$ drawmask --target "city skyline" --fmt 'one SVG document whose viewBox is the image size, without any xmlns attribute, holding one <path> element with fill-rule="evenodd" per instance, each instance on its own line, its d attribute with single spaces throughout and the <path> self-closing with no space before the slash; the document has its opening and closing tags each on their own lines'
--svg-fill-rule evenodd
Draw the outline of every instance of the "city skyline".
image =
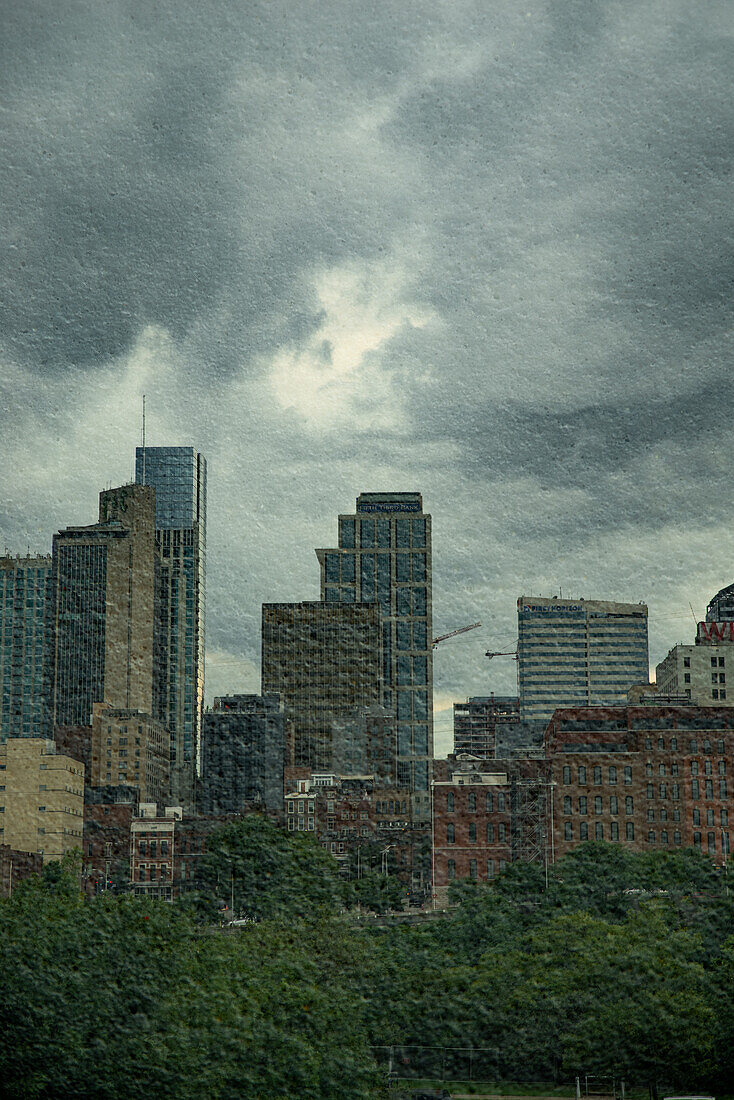
<svg viewBox="0 0 734 1100">
<path fill-rule="evenodd" d="M 678 642 L 688 642 L 712 595 L 734 580 L 728 536 L 731 470 L 730 51 L 734 22 L 729 4 L 624 4 L 587 2 L 430 6 L 382 1 L 363 11 L 329 3 L 299 13 L 279 5 L 161 3 L 145 22 L 126 3 L 64 10 L 45 0 L 7 12 L 7 119 L 2 166 L 7 261 L 0 312 L 6 489 L 0 536 L 10 554 L 49 553 L 53 531 L 89 521 L 100 488 L 133 480 L 142 394 L 147 394 L 147 441 L 152 446 L 192 445 L 209 460 L 207 696 L 259 691 L 260 605 L 320 598 L 311 547 L 332 545 L 334 515 L 348 512 L 357 492 L 420 491 L 433 520 L 434 634 L 481 620 L 482 628 L 438 647 L 434 673 L 435 750 L 450 748 L 452 701 L 514 690 L 515 668 L 510 659 L 487 661 L 483 652 L 512 648 L 519 593 L 648 603 L 652 667 Z"/>
</svg>

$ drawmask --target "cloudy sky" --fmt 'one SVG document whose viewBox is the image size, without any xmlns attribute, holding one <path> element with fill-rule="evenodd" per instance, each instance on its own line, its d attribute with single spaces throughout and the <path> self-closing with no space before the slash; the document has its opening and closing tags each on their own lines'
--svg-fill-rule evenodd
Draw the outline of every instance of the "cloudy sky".
<svg viewBox="0 0 734 1100">
<path fill-rule="evenodd" d="M 485 648 L 511 648 L 516 631 L 516 599 L 522 592 L 647 601 L 653 665 L 678 641 L 689 640 L 711 594 L 734 578 L 731 524 L 734 407 L 731 372 L 734 9 L 728 0 L 448 0 L 262 0 L 12 0 L 4 6 L 1 178 L 4 255 L 0 301 L 3 496 L 0 535 L 11 553 L 48 552 L 55 528 L 95 521 L 98 489 L 130 480 L 143 392 L 147 395 L 149 445 L 194 444 L 209 459 L 208 695 L 259 688 L 259 615 L 262 601 L 318 598 L 316 547 L 335 544 L 337 513 L 351 511 L 359 491 L 420 490 L 434 519 L 434 624 L 437 634 L 480 619 L 483 628 L 446 643 L 436 653 L 437 751 L 450 746 L 450 701 L 514 687 L 515 663 L 483 658 Z"/>
</svg>

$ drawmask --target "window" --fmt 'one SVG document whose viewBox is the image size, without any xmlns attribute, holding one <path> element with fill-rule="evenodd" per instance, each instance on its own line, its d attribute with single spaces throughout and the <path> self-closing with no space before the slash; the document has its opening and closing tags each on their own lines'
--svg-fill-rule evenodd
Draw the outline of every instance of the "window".
<svg viewBox="0 0 734 1100">
<path fill-rule="evenodd" d="M 468 835 L 470 843 L 475 843 L 477 839 L 477 831 L 475 822 L 471 822 L 469 825 Z"/>
<path fill-rule="evenodd" d="M 471 791 L 468 795 L 468 812 L 476 812 L 476 793 Z"/>
<path fill-rule="evenodd" d="M 672 796 L 673 800 L 679 800 L 679 783 L 672 783 Z"/>
<path fill-rule="evenodd" d="M 672 737 L 670 741 L 670 750 L 673 751 L 677 751 L 678 746 L 677 745 L 677 737 Z"/>
<path fill-rule="evenodd" d="M 720 822 L 723 827 L 728 827 L 728 809 L 721 809 Z"/>
<path fill-rule="evenodd" d="M 660 735 L 657 742 L 657 746 L 658 750 L 664 750 L 665 746 L 664 738 Z"/>
<path fill-rule="evenodd" d="M 693 837 L 694 847 L 701 848 L 701 832 L 694 832 Z"/>
<path fill-rule="evenodd" d="M 494 827 L 493 823 L 489 822 L 486 825 L 486 842 L 489 844 L 494 843 Z"/>
<path fill-rule="evenodd" d="M 697 753 L 698 750 L 697 745 L 697 740 L 694 738 L 689 741 L 689 752 L 693 754 Z"/>
<path fill-rule="evenodd" d="M 679 770 L 678 763 L 674 761 L 671 765 L 670 771 L 672 776 L 678 776 Z"/>
<path fill-rule="evenodd" d="M 699 781 L 696 779 L 691 780 L 691 794 L 693 799 L 699 799 L 700 797 Z"/>
<path fill-rule="evenodd" d="M 727 799 L 727 783 L 726 779 L 719 779 L 719 799 Z"/>
<path fill-rule="evenodd" d="M 617 784 L 617 766 L 609 766 L 608 771 L 608 780 L 609 784 Z"/>
<path fill-rule="evenodd" d="M 594 813 L 598 815 L 602 813 L 602 796 L 595 796 L 594 801 Z"/>
<path fill-rule="evenodd" d="M 505 812 L 505 795 L 503 792 L 499 792 L 497 798 L 497 808 L 498 812 Z"/>
<path fill-rule="evenodd" d="M 712 656 L 710 660 L 711 666 L 713 668 L 717 667 L 717 658 Z"/>
<path fill-rule="evenodd" d="M 477 859 L 473 859 L 469 861 L 469 873 L 471 879 L 476 880 L 477 878 Z"/>
<path fill-rule="evenodd" d="M 564 822 L 564 840 L 569 841 L 573 839 L 573 826 L 571 822 Z"/>
<path fill-rule="evenodd" d="M 602 771 L 601 766 L 594 766 L 593 771 L 593 784 L 598 785 L 602 783 Z"/>
<path fill-rule="evenodd" d="M 646 765 L 646 777 L 650 778 L 653 774 L 653 767 L 652 765 L 649 761 Z"/>
<path fill-rule="evenodd" d="M 611 841 L 619 841 L 619 823 L 615 821 L 611 823 L 610 830 Z"/>
<path fill-rule="evenodd" d="M 726 775 L 726 762 L 722 759 L 718 764 L 718 775 L 722 776 Z"/>
<path fill-rule="evenodd" d="M 650 830 L 649 832 L 648 830 L 648 843 L 653 844 L 655 844 L 655 834 L 654 830 Z"/>
<path fill-rule="evenodd" d="M 627 822 L 625 828 L 626 840 L 630 841 L 634 841 L 634 824 L 631 822 Z"/>
<path fill-rule="evenodd" d="M 674 845 L 681 845 L 681 835 L 680 831 L 676 830 L 673 835 Z"/>
<path fill-rule="evenodd" d="M 494 798 L 493 793 L 490 792 L 485 795 L 485 808 L 486 812 L 493 812 L 494 806 Z"/>
<path fill-rule="evenodd" d="M 447 792 L 446 806 L 447 812 L 454 812 L 455 808 L 455 797 L 454 792 Z"/>
<path fill-rule="evenodd" d="M 581 795 L 578 800 L 579 814 L 586 815 L 588 811 L 587 808 L 587 797 Z"/>
<path fill-rule="evenodd" d="M 706 738 L 703 743 L 704 753 L 708 755 L 711 753 L 711 743 L 710 739 Z"/>
<path fill-rule="evenodd" d="M 646 796 L 649 800 L 654 798 L 654 788 L 653 784 L 649 783 L 646 786 Z"/>
<path fill-rule="evenodd" d="M 580 765 L 578 768 L 578 784 L 586 784 L 587 780 L 586 771 L 586 767 Z"/>
<path fill-rule="evenodd" d="M 633 796 L 625 796 L 625 815 L 632 815 L 634 811 L 633 804 Z"/>
<path fill-rule="evenodd" d="M 725 752 L 724 741 L 720 739 L 717 742 L 717 753 L 722 756 Z"/>
<path fill-rule="evenodd" d="M 571 796 L 564 796 L 563 803 L 563 811 L 564 815 L 572 815 L 572 801 Z"/>
<path fill-rule="evenodd" d="M 686 668 L 690 668 L 690 657 L 684 657 L 683 660 L 683 667 Z"/>
<path fill-rule="evenodd" d="M 716 850 L 715 837 L 715 832 L 707 832 L 707 848 L 709 854 L 714 854 Z"/>
<path fill-rule="evenodd" d="M 588 824 L 585 822 L 581 822 L 579 836 L 581 841 L 588 840 Z"/>
<path fill-rule="evenodd" d="M 455 826 L 451 823 L 446 826 L 446 839 L 448 844 L 452 844 L 455 843 Z"/>
<path fill-rule="evenodd" d="M 665 776 L 666 772 L 666 769 L 664 764 L 659 764 L 658 771 L 659 776 Z"/>
<path fill-rule="evenodd" d="M 699 826 L 701 825 L 701 818 L 699 809 L 693 809 L 693 824 Z"/>
<path fill-rule="evenodd" d="M 454 860 L 448 860 L 447 865 L 447 876 L 449 880 L 454 880 L 456 873 L 456 865 Z"/>
<path fill-rule="evenodd" d="M 710 779 L 705 779 L 705 797 L 707 801 L 713 799 L 713 781 Z"/>
<path fill-rule="evenodd" d="M 712 775 L 713 771 L 712 770 L 712 762 L 710 759 L 706 759 L 704 763 L 704 774 L 708 776 Z"/>
<path fill-rule="evenodd" d="M 568 765 L 563 766 L 562 778 L 563 784 L 571 784 L 571 767 Z"/>
<path fill-rule="evenodd" d="M 631 766 L 624 766 L 624 784 L 632 784 L 632 770 Z"/>
<path fill-rule="evenodd" d="M 706 813 L 707 822 L 707 826 L 712 826 L 715 824 L 714 819 L 714 813 L 713 809 L 708 809 Z"/>
<path fill-rule="evenodd" d="M 652 823 L 655 819 L 655 812 L 653 808 L 648 808 L 647 813 L 647 821 Z"/>
<path fill-rule="evenodd" d="M 613 816 L 618 814 L 618 800 L 617 796 L 610 796 L 610 812 Z"/>
<path fill-rule="evenodd" d="M 651 738 L 647 737 L 644 742 L 644 746 L 646 750 L 651 750 L 652 748 L 652 742 Z"/>
<path fill-rule="evenodd" d="M 506 840 L 506 825 L 503 823 L 498 823 L 497 829 L 498 841 L 504 843 Z"/>
<path fill-rule="evenodd" d="M 495 871 L 495 865 L 494 860 L 490 859 L 487 862 L 487 878 L 491 878 L 494 877 Z"/>
<path fill-rule="evenodd" d="M 659 798 L 663 800 L 667 798 L 667 788 L 665 783 L 661 783 L 659 786 Z"/>
<path fill-rule="evenodd" d="M 601 822 L 595 823 L 595 840 L 604 840 L 603 825 Z"/>
</svg>

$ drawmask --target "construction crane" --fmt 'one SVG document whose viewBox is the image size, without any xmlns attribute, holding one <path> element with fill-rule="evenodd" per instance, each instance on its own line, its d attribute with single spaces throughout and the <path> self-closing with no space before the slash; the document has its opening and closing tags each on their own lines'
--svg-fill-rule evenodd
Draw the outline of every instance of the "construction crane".
<svg viewBox="0 0 734 1100">
<path fill-rule="evenodd" d="M 434 638 L 431 643 L 433 649 L 437 648 L 439 643 L 452 637 L 472 630 L 481 626 L 481 621 L 452 631 L 444 635 Z"/>
<path fill-rule="evenodd" d="M 487 651 L 485 654 L 486 657 L 490 659 L 497 656 L 511 656 L 514 660 L 518 660 L 518 656 L 517 649 L 511 651 Z"/>
</svg>

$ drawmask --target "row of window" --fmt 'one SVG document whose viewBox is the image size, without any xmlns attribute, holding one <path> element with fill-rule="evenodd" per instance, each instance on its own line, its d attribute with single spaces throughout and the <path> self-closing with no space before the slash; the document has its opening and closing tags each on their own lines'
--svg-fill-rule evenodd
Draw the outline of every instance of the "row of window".
<svg viewBox="0 0 734 1100">
<path fill-rule="evenodd" d="M 486 843 L 495 843 L 495 836 L 498 843 L 505 843 L 507 840 L 507 825 L 501 822 L 496 824 L 487 821 L 485 831 L 485 839 Z M 456 839 L 455 825 L 452 822 L 446 825 L 446 844 L 454 844 Z M 468 826 L 468 841 L 471 843 L 477 843 L 477 826 L 475 822 L 471 822 Z"/>
<path fill-rule="evenodd" d="M 484 808 L 485 812 L 494 812 L 495 808 L 495 792 L 487 792 L 484 797 Z M 496 793 L 496 806 L 497 812 L 505 812 L 507 808 L 507 800 L 505 792 L 500 791 Z M 477 793 L 472 791 L 467 794 L 467 812 L 477 812 Z M 446 796 L 446 808 L 447 812 L 455 812 L 455 792 L 449 791 Z"/>
<path fill-rule="evenodd" d="M 502 871 L 506 865 L 507 860 L 503 859 L 496 860 L 490 859 L 486 865 L 486 878 L 492 878 L 498 873 Z M 447 860 L 447 876 L 449 880 L 455 880 L 456 876 L 456 862 L 453 860 Z M 469 878 L 476 880 L 478 877 L 478 864 L 477 860 L 473 859 L 469 861 Z"/>
</svg>

